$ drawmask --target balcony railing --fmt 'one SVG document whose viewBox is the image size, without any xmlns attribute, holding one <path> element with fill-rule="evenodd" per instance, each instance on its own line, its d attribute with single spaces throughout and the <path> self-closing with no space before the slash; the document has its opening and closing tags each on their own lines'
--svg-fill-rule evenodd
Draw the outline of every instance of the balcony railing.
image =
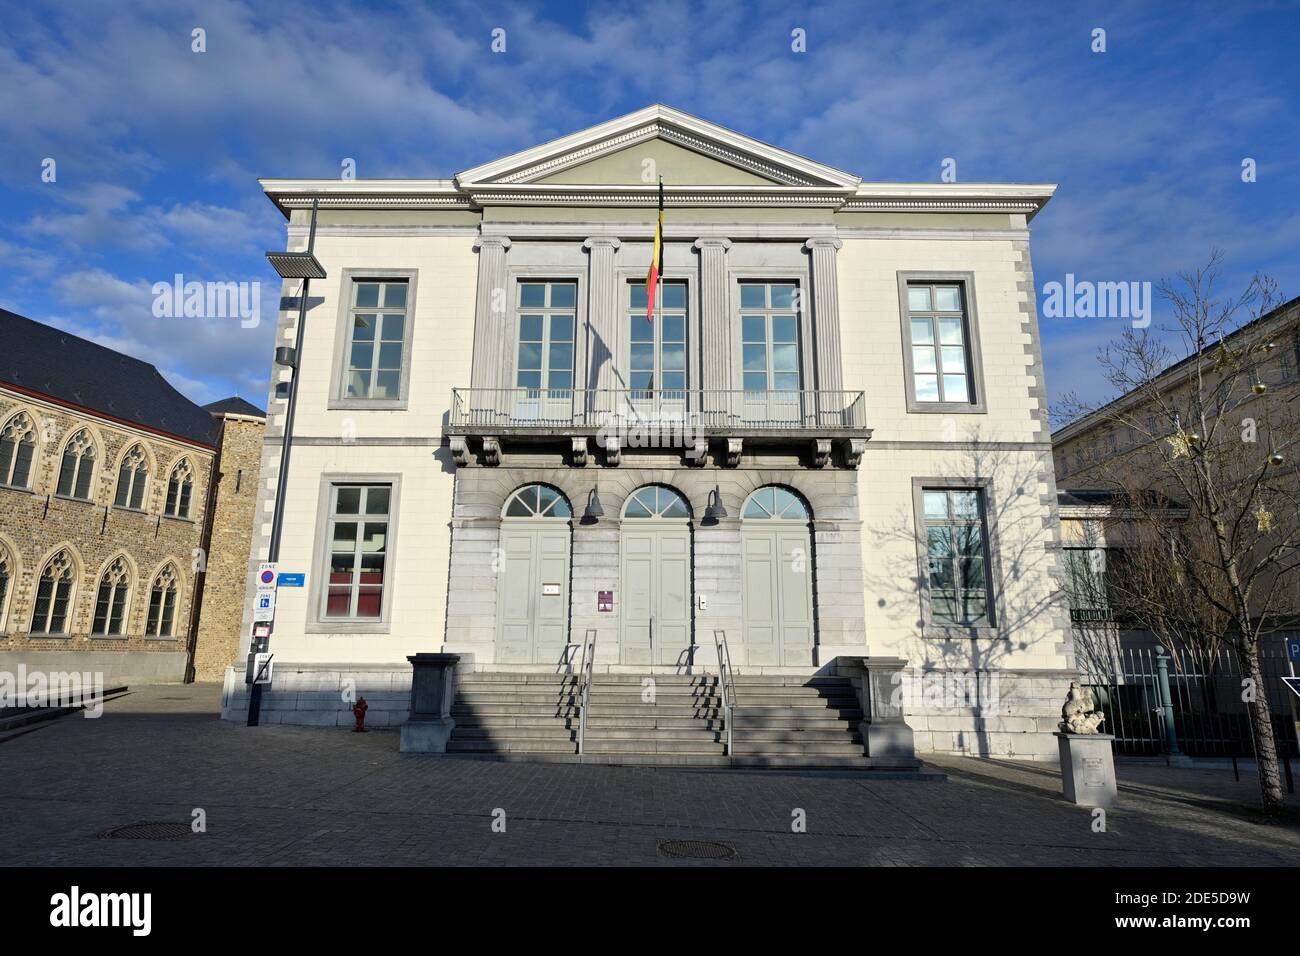
<svg viewBox="0 0 1300 956">
<path fill-rule="evenodd" d="M 454 388 L 449 423 L 452 433 L 515 433 L 578 434 L 613 428 L 629 428 L 641 425 L 664 428 L 676 425 L 713 434 L 795 433 L 804 432 L 848 436 L 868 433 L 864 395 L 861 391 L 792 390 L 788 391 L 755 391 L 706 389 L 648 390 L 503 388 Z"/>
</svg>

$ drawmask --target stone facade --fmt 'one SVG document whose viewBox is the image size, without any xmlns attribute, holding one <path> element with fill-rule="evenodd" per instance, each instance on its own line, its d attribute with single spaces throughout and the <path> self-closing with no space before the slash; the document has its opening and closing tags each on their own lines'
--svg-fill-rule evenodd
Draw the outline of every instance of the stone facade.
<svg viewBox="0 0 1300 956">
<path fill-rule="evenodd" d="M 807 503 L 814 630 L 812 663 L 784 671 L 835 673 L 836 661 L 871 655 L 906 660 L 899 692 L 919 749 L 1055 758 L 1054 717 L 1074 672 L 1073 648 L 1060 588 L 1060 541 L 1027 224 L 1054 187 L 872 184 L 662 107 L 653 108 L 437 182 L 402 184 L 270 181 L 264 187 L 288 218 L 288 249 L 305 250 L 312 199 L 321 200 L 313 251 L 329 277 L 310 286 L 306 342 L 295 341 L 298 283 L 286 281 L 276 344 L 298 348 L 299 392 L 280 555 L 281 569 L 306 572 L 309 586 L 279 593 L 273 640 L 278 675 L 262 706 L 280 721 L 346 722 L 345 692 L 369 681 L 385 699 L 401 685 L 407 655 L 440 651 L 462 654 L 465 667 L 500 668 L 499 569 L 506 501 L 522 486 L 543 483 L 570 503 L 567 639 L 597 632 L 597 666 L 618 669 L 625 582 L 619 580 L 624 503 L 645 485 L 668 486 L 689 508 L 691 626 L 698 667 L 714 668 L 713 631 L 727 631 L 734 662 L 749 672 L 783 669 L 749 659 L 743 585 L 744 503 L 764 485 L 785 488 Z M 656 213 L 654 195 L 635 173 L 643 156 L 657 161 L 668 191 L 664 259 L 665 279 L 686 284 L 686 376 L 708 433 L 682 447 L 653 450 L 596 432 L 586 412 L 609 390 L 629 390 L 628 284 L 644 280 Z M 979 489 L 987 508 L 996 623 L 986 627 L 936 627 L 927 622 L 925 558 L 917 509 L 924 483 Z M 331 481 L 393 482 L 400 512 L 388 536 L 390 609 L 382 621 L 321 623 Z M 511 419 L 516 381 L 521 282 L 571 282 L 575 293 L 572 384 L 594 397 L 573 402 L 573 423 Z M 798 285 L 796 374 L 816 410 L 747 429 L 733 395 L 749 389 L 741 316 L 742 286 L 769 280 Z M 367 274 L 411 276 L 409 363 L 399 400 L 370 407 L 339 395 L 354 281 Z M 963 283 L 975 401 L 920 408 L 912 395 L 907 289 L 913 276 Z M 274 370 L 251 566 L 264 559 L 271 524 L 289 370 Z M 225 715 L 239 720 L 244 693 L 242 653 L 227 674 Z M 596 488 L 604 515 L 587 521 L 582 513 Z M 597 594 L 614 591 L 614 611 L 599 611 Z M 705 517 L 715 492 L 727 515 Z"/>
<path fill-rule="evenodd" d="M 83 670 L 92 659 L 108 681 L 155 680 L 181 681 L 185 676 L 193 599 L 196 584 L 195 551 L 200 547 L 206 515 L 208 480 L 214 456 L 212 449 L 176 440 L 0 389 L 0 424 L 23 412 L 38 423 L 35 455 L 29 488 L 0 487 L 0 543 L 9 566 L 9 586 L 2 611 L 3 637 L 0 641 L 0 667 L 10 669 L 18 663 Z M 62 551 L 72 559 L 72 587 L 67 632 L 53 636 L 30 634 L 38 580 L 48 561 Z M 120 637 L 91 634 L 98 584 L 104 571 L 120 556 L 128 569 L 127 611 Z M 64 442 L 85 428 L 95 447 L 95 465 L 89 500 L 76 500 L 56 493 Z M 176 581 L 177 597 L 172 636 L 145 636 L 151 583 L 168 567 Z M 137 446 L 143 449 L 148 469 L 148 487 L 140 509 L 113 507 L 121 458 Z M 163 515 L 170 472 L 182 459 L 191 462 L 194 479 L 189 519 Z"/>
</svg>

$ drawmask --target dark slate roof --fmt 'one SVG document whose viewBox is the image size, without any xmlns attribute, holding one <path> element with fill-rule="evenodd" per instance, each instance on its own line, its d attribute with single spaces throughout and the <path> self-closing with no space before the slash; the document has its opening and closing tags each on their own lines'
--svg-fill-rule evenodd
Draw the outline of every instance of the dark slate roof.
<svg viewBox="0 0 1300 956">
<path fill-rule="evenodd" d="M 232 414 L 265 418 L 267 414 L 261 409 L 236 395 L 202 406 L 213 415 Z"/>
<path fill-rule="evenodd" d="M 0 382 L 113 418 L 207 445 L 216 445 L 221 421 L 174 389 L 153 365 L 0 308 Z"/>
</svg>

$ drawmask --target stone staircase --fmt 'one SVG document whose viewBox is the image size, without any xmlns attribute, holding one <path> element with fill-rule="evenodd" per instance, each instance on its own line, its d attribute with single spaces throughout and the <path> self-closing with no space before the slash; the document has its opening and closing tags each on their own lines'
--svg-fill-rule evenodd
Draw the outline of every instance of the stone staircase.
<svg viewBox="0 0 1300 956">
<path fill-rule="evenodd" d="M 595 674 L 591 690 L 584 755 L 578 756 L 579 690 L 577 675 L 477 671 L 457 674 L 457 694 L 451 711 L 455 722 L 447 753 L 496 759 L 543 760 L 636 765 L 871 769 L 858 728 L 863 713 L 848 678 L 771 675 L 736 676 L 732 756 L 727 756 L 725 721 L 717 675 Z"/>
</svg>

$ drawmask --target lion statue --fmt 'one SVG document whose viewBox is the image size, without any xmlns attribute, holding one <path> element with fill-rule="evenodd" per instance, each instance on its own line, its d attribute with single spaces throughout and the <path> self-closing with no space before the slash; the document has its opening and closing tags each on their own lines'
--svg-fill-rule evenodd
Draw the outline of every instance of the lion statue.
<svg viewBox="0 0 1300 956">
<path fill-rule="evenodd" d="M 1091 691 L 1087 688 L 1079 687 L 1077 682 L 1071 681 L 1066 701 L 1062 709 L 1062 721 L 1059 728 L 1064 732 L 1075 734 L 1098 734 L 1099 727 L 1106 717 L 1101 711 L 1095 709 L 1095 704 Z"/>
</svg>

